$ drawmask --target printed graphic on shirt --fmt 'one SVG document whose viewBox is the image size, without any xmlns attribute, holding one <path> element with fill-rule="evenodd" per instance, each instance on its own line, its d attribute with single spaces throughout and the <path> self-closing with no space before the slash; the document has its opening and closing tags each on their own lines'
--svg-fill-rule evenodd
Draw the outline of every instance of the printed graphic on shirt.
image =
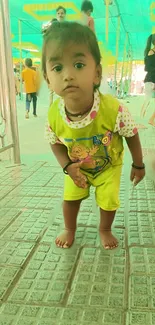
<svg viewBox="0 0 155 325">
<path fill-rule="evenodd" d="M 64 139 L 65 144 L 68 148 L 68 153 L 70 157 L 70 159 L 74 162 L 83 162 L 81 168 L 92 174 L 94 174 L 104 169 L 111 161 L 110 153 L 109 152 L 111 148 L 112 132 L 108 131 L 103 135 L 96 135 L 90 138 L 68 139 Z"/>
</svg>

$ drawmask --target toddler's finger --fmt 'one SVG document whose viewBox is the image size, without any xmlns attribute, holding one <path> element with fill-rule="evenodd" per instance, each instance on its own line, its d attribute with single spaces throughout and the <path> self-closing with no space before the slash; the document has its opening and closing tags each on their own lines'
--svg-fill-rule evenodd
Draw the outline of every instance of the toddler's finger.
<svg viewBox="0 0 155 325">
<path fill-rule="evenodd" d="M 141 180 L 141 178 L 140 177 L 136 177 L 136 175 L 133 181 L 134 182 L 134 186 L 138 186 L 137 185 Z"/>
<path fill-rule="evenodd" d="M 79 170 L 80 172 L 80 168 L 82 164 L 84 162 L 77 162 L 79 163 L 74 163 L 74 167 L 77 168 L 79 168 Z"/>
<path fill-rule="evenodd" d="M 83 182 L 80 180 L 78 180 L 74 182 L 76 186 L 80 187 L 81 188 L 87 188 L 86 183 L 87 182 Z"/>
<path fill-rule="evenodd" d="M 83 188 L 87 188 L 88 186 L 88 184 L 86 180 L 85 179 L 81 179 L 81 181 L 80 182 Z"/>
</svg>

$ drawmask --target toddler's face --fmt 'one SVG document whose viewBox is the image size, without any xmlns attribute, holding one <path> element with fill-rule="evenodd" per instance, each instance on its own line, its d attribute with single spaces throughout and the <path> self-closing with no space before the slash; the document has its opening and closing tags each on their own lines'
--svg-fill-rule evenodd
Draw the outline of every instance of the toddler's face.
<svg viewBox="0 0 155 325">
<path fill-rule="evenodd" d="M 66 99 L 76 99 L 88 97 L 89 93 L 91 98 L 94 91 L 94 85 L 99 85 L 101 78 L 101 67 L 96 65 L 96 63 L 93 57 L 90 53 L 88 49 L 84 44 L 80 44 L 68 43 L 65 48 L 58 47 L 57 43 L 49 42 L 47 46 L 46 55 L 46 64 L 47 78 L 49 85 L 50 89 L 54 91 L 58 95 Z"/>
</svg>

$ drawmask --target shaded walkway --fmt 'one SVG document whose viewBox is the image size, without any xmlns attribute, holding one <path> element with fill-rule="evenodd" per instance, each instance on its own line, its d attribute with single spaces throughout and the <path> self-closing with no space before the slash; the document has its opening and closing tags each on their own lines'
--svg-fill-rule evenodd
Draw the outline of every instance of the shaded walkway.
<svg viewBox="0 0 155 325">
<path fill-rule="evenodd" d="M 63 190 L 63 175 L 61 170 L 52 155 L 48 146 L 43 138 L 43 128 L 47 109 L 41 101 L 38 120 L 32 118 L 28 121 L 24 119 L 21 104 L 18 110 L 22 160 L 24 164 L 19 167 L 11 167 L 7 164 L 1 163 L 0 168 L 0 318 L 0 325 L 103 325 L 122 325 L 155 324 L 155 199 L 155 186 L 152 180 L 145 179 L 132 194 L 129 178 L 131 160 L 127 151 L 126 154 L 120 193 L 122 203 L 115 220 L 114 230 L 120 241 L 120 248 L 112 253 L 101 249 L 97 230 L 98 222 L 98 215 L 94 213 L 93 198 L 93 192 L 89 199 L 83 203 L 78 221 L 79 225 L 74 246 L 68 250 L 62 250 L 55 247 L 54 240 L 63 225 L 61 213 L 61 205 Z M 148 129 L 141 128 L 140 133 L 146 154 L 149 147 L 155 149 L 155 129 L 149 126 Z M 132 98 L 129 106 L 138 124 L 143 122 L 138 118 L 142 98 Z"/>
</svg>

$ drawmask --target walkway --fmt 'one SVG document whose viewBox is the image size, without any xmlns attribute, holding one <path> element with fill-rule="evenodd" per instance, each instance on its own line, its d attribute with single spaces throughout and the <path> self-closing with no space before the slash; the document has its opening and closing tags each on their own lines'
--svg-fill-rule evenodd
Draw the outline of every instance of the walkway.
<svg viewBox="0 0 155 325">
<path fill-rule="evenodd" d="M 61 212 L 61 205 L 63 189 L 63 173 L 53 157 L 47 144 L 43 138 L 44 124 L 47 108 L 41 101 L 38 120 L 32 117 L 28 120 L 23 119 L 23 103 L 18 102 L 18 111 L 21 145 L 22 165 L 15 167 L 3 162 L 0 163 L 0 325 L 140 325 L 155 325 L 155 190 L 155 186 L 152 180 L 146 179 L 132 192 L 129 180 L 129 175 L 131 160 L 127 151 L 126 154 L 120 194 L 122 203 L 115 220 L 114 230 L 120 241 L 120 246 L 118 250 L 111 252 L 103 250 L 100 245 L 97 229 L 98 221 L 98 212 L 94 213 L 93 196 L 83 203 L 78 222 L 78 229 L 74 246 L 68 250 L 62 250 L 55 247 L 54 242 L 56 235 L 62 227 L 63 223 Z M 149 126 L 148 129 L 140 129 L 145 155 L 149 147 L 155 149 L 155 129 Z M 138 116 L 143 98 L 131 98 L 129 106 L 138 123 L 142 124 Z"/>
</svg>

